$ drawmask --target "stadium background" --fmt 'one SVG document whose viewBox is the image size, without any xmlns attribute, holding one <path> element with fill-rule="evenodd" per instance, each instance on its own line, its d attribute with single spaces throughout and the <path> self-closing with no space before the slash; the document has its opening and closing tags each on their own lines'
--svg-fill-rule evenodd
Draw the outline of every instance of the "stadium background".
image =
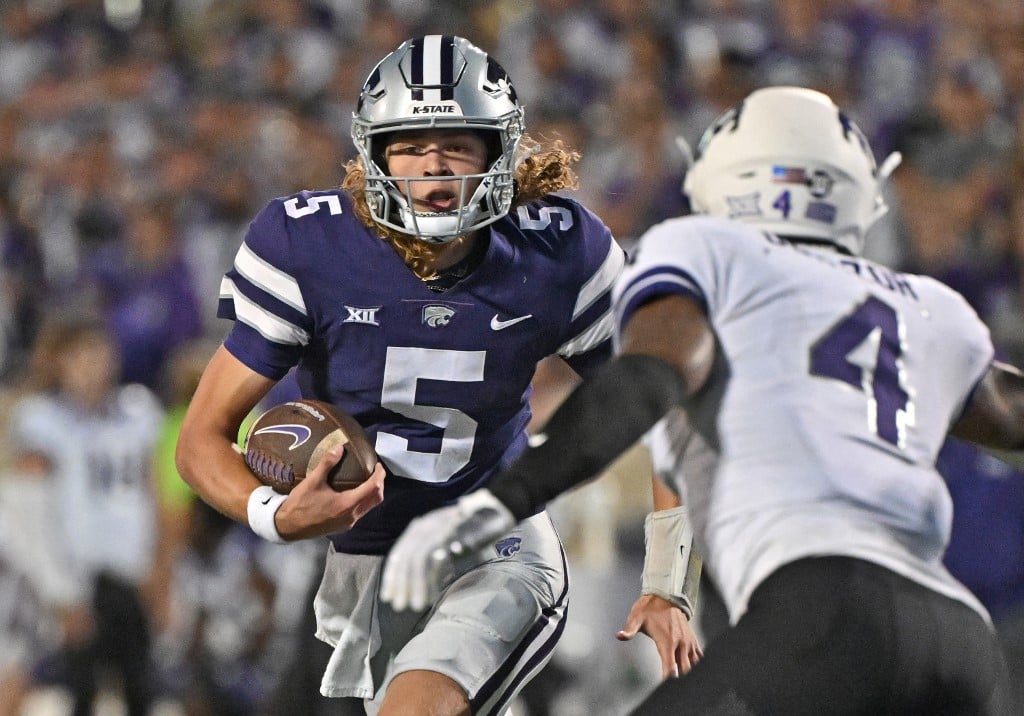
<svg viewBox="0 0 1024 716">
<path fill-rule="evenodd" d="M 252 216 L 271 197 L 338 184 L 343 163 L 355 155 L 348 134 L 358 87 L 376 61 L 410 35 L 434 32 L 464 35 L 490 52 L 508 69 L 525 108 L 530 135 L 563 137 L 582 151 L 580 199 L 598 212 L 627 247 L 646 226 L 686 209 L 679 191 L 683 167 L 674 140 L 679 135 L 695 145 L 702 127 L 756 86 L 783 84 L 807 85 L 830 93 L 867 132 L 880 159 L 893 149 L 905 156 L 888 196 L 893 210 L 869 242 L 867 254 L 903 269 L 934 275 L 962 292 L 987 322 L 1003 357 L 1024 363 L 1024 4 L 1019 0 L 472 0 L 5 0 L 0 14 L 0 407 L 22 394 L 33 340 L 49 315 L 72 308 L 102 316 L 123 348 L 123 379 L 142 382 L 156 390 L 168 409 L 169 432 L 196 372 L 228 326 L 213 315 L 219 282 Z M 576 588 L 568 629 L 553 667 L 522 708 L 534 714 L 619 714 L 651 686 L 658 666 L 650 643 L 619 644 L 612 638 L 633 599 L 642 551 L 640 521 L 648 506 L 645 454 L 636 450 L 614 468 L 616 477 L 585 488 L 554 506 L 571 553 Z M 1018 663 L 1024 636 L 1024 494 L 1018 475 L 960 445 L 950 445 L 942 463 L 958 506 L 949 564 L 990 606 Z M 315 578 L 315 556 L 300 548 L 291 556 L 298 572 L 277 584 L 280 632 L 265 659 L 278 660 L 295 646 L 287 637 L 303 581 Z M 185 516 L 191 497 L 175 481 L 166 452 L 154 456 L 165 480 L 158 494 L 164 511 Z M 63 713 L 60 690 L 46 688 L 31 699 L 32 714 Z M 169 691 L 160 708 L 177 714 L 179 705 Z M 7 463 L 0 438 L 0 472 Z M 103 707 L 117 714 L 116 698 Z"/>
</svg>

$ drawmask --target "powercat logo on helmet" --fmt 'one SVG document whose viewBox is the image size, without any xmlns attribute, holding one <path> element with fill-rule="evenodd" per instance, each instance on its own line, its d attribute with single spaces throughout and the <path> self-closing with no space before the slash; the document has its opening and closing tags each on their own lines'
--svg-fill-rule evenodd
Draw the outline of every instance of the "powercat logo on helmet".
<svg viewBox="0 0 1024 716">
<path fill-rule="evenodd" d="M 410 112 L 412 115 L 437 114 L 441 114 L 462 115 L 461 107 L 455 102 L 449 103 L 433 103 L 415 104 L 411 106 Z"/>
</svg>

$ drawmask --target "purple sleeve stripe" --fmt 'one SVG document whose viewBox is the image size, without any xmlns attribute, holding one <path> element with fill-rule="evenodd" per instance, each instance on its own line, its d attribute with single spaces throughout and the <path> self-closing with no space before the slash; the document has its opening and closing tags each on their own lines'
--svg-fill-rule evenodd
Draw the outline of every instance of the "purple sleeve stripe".
<svg viewBox="0 0 1024 716">
<path fill-rule="evenodd" d="M 620 329 L 638 308 L 656 298 L 665 295 L 679 295 L 691 298 L 697 302 L 706 316 L 708 309 L 706 297 L 696 281 L 688 272 L 672 267 L 658 267 L 641 274 L 630 281 L 623 291 L 616 306 L 617 324 Z"/>
</svg>

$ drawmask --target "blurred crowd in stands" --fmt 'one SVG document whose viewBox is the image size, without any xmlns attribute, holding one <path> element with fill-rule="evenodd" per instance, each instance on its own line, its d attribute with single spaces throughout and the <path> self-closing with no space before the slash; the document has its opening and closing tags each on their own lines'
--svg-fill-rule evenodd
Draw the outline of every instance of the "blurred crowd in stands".
<svg viewBox="0 0 1024 716">
<path fill-rule="evenodd" d="M 432 32 L 463 35 L 493 54 L 508 70 L 524 105 L 530 135 L 563 138 L 581 151 L 579 198 L 600 215 L 626 247 L 650 224 L 687 210 L 679 190 L 685 165 L 675 137 L 695 146 L 704 127 L 756 86 L 787 84 L 810 86 L 832 95 L 867 132 L 880 160 L 893 150 L 904 156 L 889 191 L 890 214 L 868 243 L 867 254 L 901 268 L 935 276 L 962 292 L 990 326 L 1001 357 L 1024 366 L 1024 2 L 1013 0 L 250 0 L 7 0 L 0 5 L 0 475 L 0 596 L 0 634 L 20 635 L 0 656 L 0 687 L 20 678 L 26 691 L 65 672 L 52 650 L 82 629 L 64 609 L 47 632 L 44 616 L 61 589 L 37 585 L 47 560 L 25 558 L 13 513 L 23 521 L 41 479 L 16 461 L 24 435 L 8 428 L 32 394 L 65 389 L 38 376 L 68 358 L 51 337 L 68 315 L 93 320 L 109 336 L 118 373 L 105 391 L 142 383 L 156 398 L 163 422 L 150 436 L 156 480 L 150 496 L 153 560 L 132 584 L 147 615 L 157 695 L 195 714 L 274 713 L 273 690 L 303 614 L 308 583 L 318 576 L 317 545 L 271 549 L 197 504 L 172 470 L 174 431 L 199 370 L 229 326 L 214 316 L 219 284 L 254 213 L 274 196 L 339 184 L 344 162 L 356 156 L 348 135 L 354 102 L 371 65 L 409 36 Z M 562 512 L 569 544 L 578 543 L 576 617 L 546 685 L 556 697 L 530 699 L 529 714 L 616 713 L 654 678 L 617 663 L 613 633 L 634 597 L 643 503 L 628 478 L 585 490 Z M 949 444 L 942 463 L 958 507 L 948 564 L 986 602 L 1020 663 L 1024 649 L 1024 477 L 962 445 Z M 77 538 L 44 505 L 34 529 L 56 543 Z M 101 558 L 92 577 L 108 573 Z"/>
</svg>

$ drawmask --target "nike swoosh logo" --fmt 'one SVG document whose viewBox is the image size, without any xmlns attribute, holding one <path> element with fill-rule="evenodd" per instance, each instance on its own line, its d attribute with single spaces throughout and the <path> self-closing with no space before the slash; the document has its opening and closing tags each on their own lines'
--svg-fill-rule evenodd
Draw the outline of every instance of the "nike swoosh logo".
<svg viewBox="0 0 1024 716">
<path fill-rule="evenodd" d="M 265 427 L 257 430 L 254 435 L 269 433 L 272 434 L 282 434 L 292 437 L 293 442 L 288 448 L 289 451 L 293 450 L 305 443 L 311 436 L 311 431 L 309 427 L 303 425 L 293 424 L 282 424 L 284 425 L 271 426 Z"/>
<path fill-rule="evenodd" d="M 270 504 L 269 503 L 273 498 L 273 496 L 269 496 L 261 502 L 264 505 Z"/>
<path fill-rule="evenodd" d="M 526 320 L 532 317 L 532 313 L 503 321 L 499 319 L 497 314 L 495 314 L 490 321 L 491 330 L 498 331 Z"/>
</svg>

